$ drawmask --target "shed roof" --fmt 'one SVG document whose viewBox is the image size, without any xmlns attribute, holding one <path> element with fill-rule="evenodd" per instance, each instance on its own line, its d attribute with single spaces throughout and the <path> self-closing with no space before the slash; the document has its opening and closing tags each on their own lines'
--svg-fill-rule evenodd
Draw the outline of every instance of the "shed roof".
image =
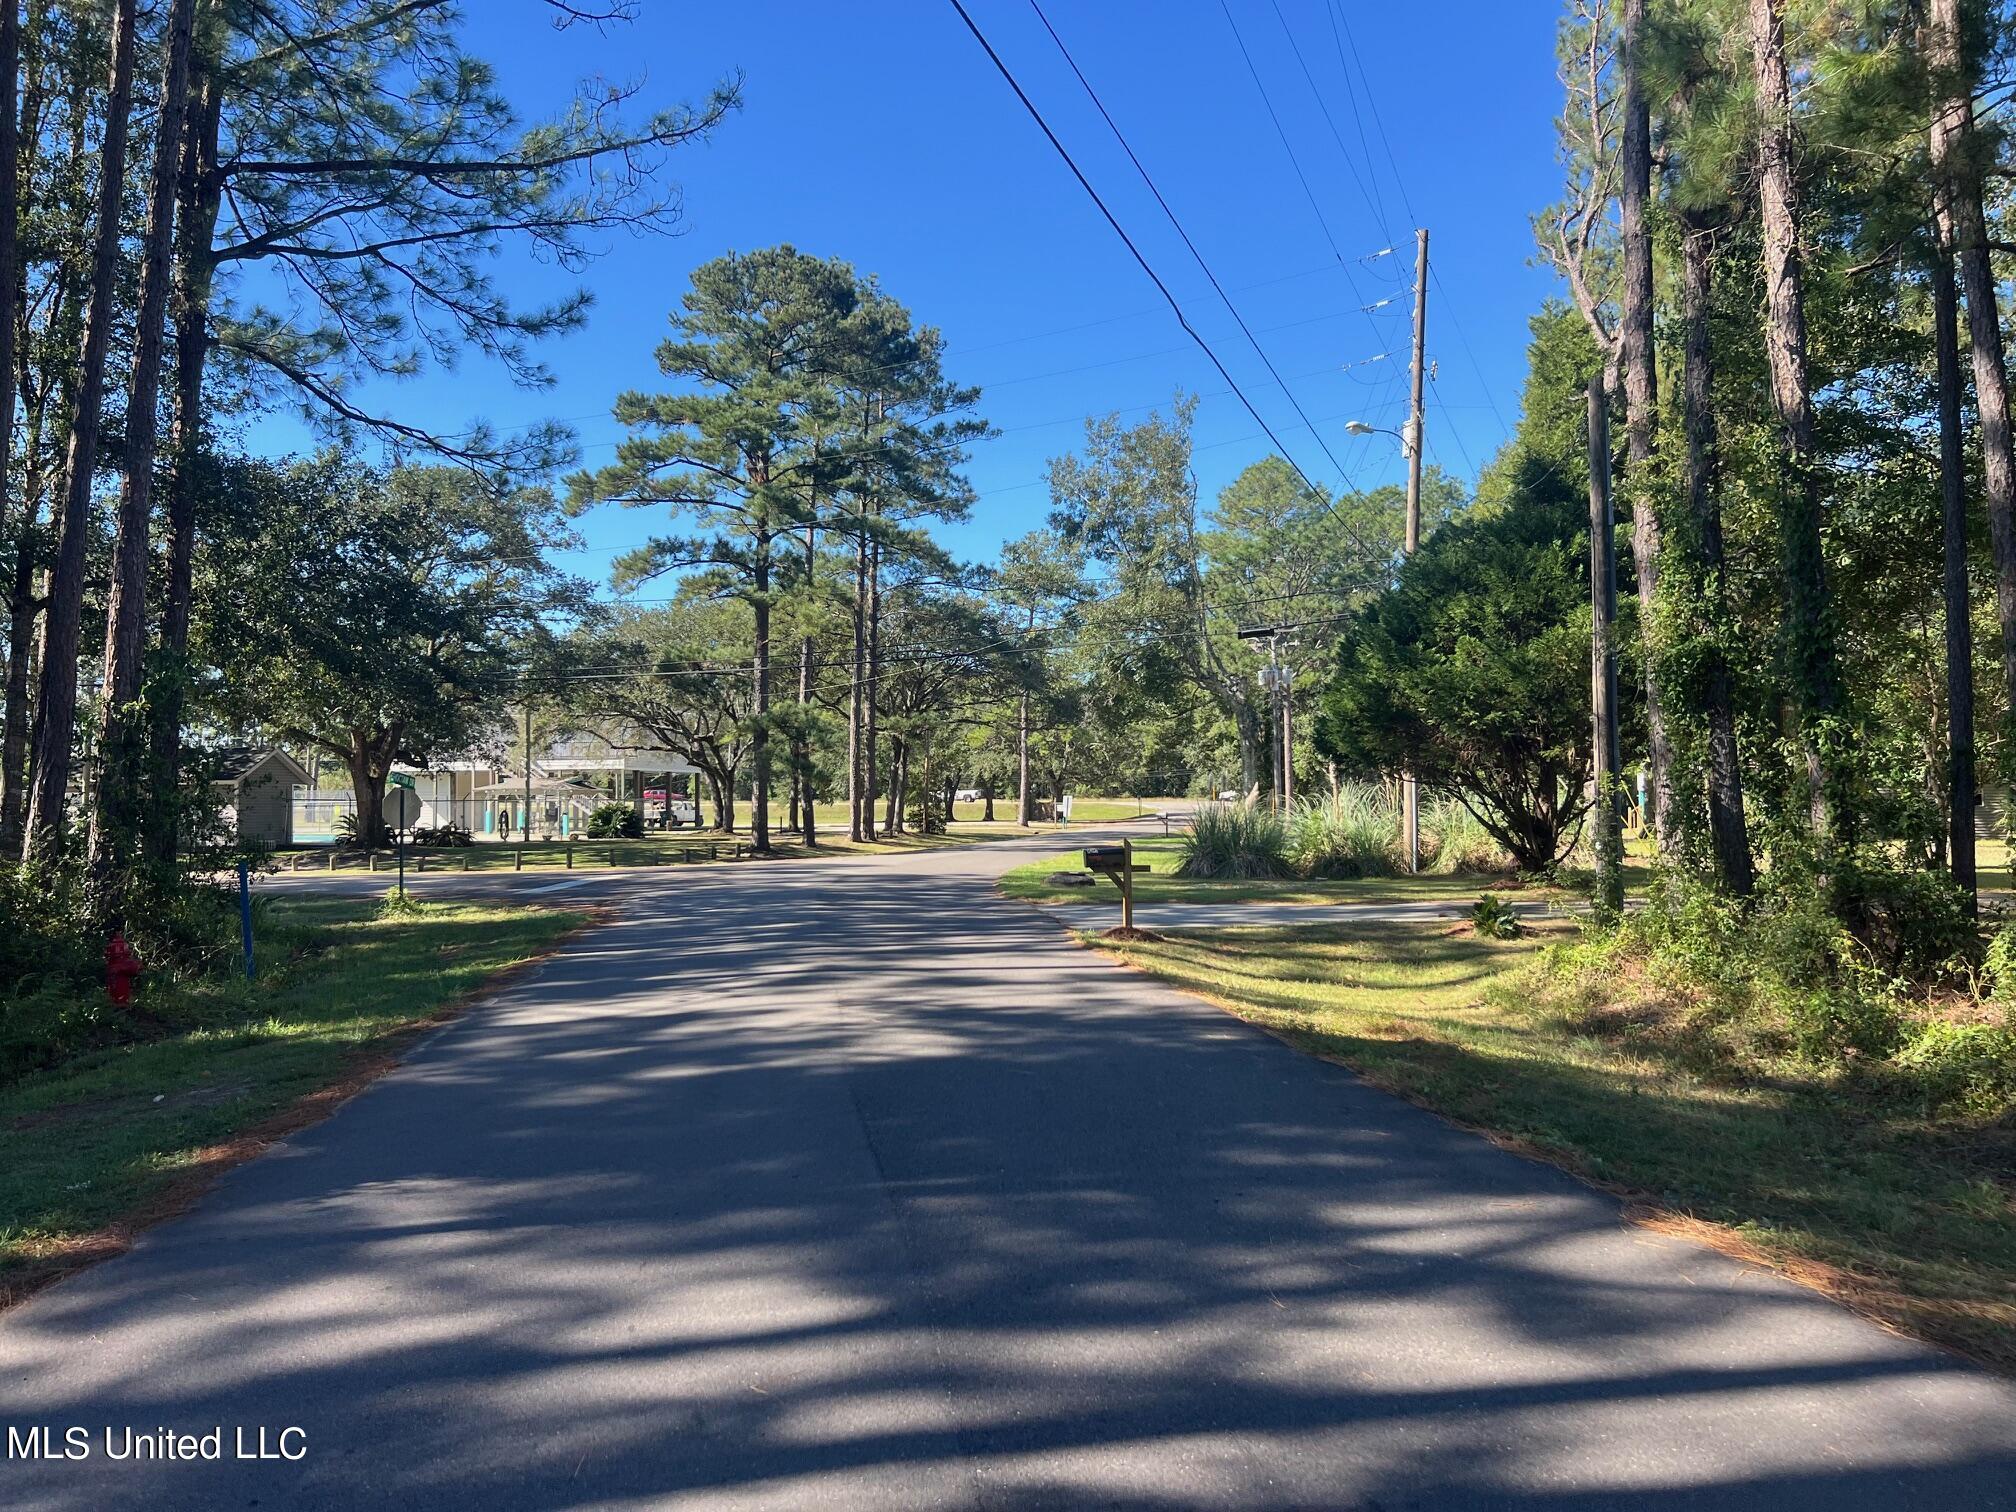
<svg viewBox="0 0 2016 1512">
<path fill-rule="evenodd" d="M 288 754 L 276 748 L 246 746 L 223 748 L 210 753 L 216 762 L 216 770 L 212 780 L 214 784 L 236 787 L 267 765 L 277 763 L 281 772 L 292 782 L 305 785 L 312 781 L 311 774 Z"/>
</svg>

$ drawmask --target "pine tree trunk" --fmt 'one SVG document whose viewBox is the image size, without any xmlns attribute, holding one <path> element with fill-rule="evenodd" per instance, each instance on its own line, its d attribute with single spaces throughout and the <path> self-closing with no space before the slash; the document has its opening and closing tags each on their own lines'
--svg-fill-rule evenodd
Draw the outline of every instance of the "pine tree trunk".
<svg viewBox="0 0 2016 1512">
<path fill-rule="evenodd" d="M 769 534 L 759 533 L 755 552 L 754 653 L 753 657 L 752 786 L 751 832 L 753 849 L 760 854 L 771 850 L 768 809 L 771 774 L 768 721 L 770 702 L 770 589 Z"/>
<path fill-rule="evenodd" d="M 20 854 L 27 804 L 28 754 L 33 688 L 37 680 L 36 633 L 41 603 L 36 593 L 41 515 L 47 482 L 46 461 L 53 386 L 46 382 L 36 394 L 22 385 L 24 443 L 21 449 L 22 490 L 20 523 L 15 534 L 15 563 L 8 600 L 9 637 L 5 713 L 0 718 L 0 857 Z M 38 42 L 48 31 L 46 3 L 30 4 L 27 29 L 22 35 L 22 63 L 30 84 L 21 101 L 18 138 L 34 150 L 40 145 L 42 112 L 50 92 L 43 87 Z M 51 329 L 81 336 L 81 283 L 73 276 L 74 260 L 61 258 L 51 273 L 51 288 L 42 295 L 51 313 Z M 71 182 L 82 182 L 89 146 L 84 125 L 88 80 L 75 74 L 70 85 L 71 134 L 64 170 Z M 10 295 L 17 318 L 26 311 L 26 266 L 18 263 Z M 10 396 L 22 377 L 19 353 L 1 382 Z M 87 232 L 81 220 L 74 228 L 80 242 Z M 65 401 L 75 392 L 73 382 L 62 387 Z"/>
<path fill-rule="evenodd" d="M 848 758 L 849 840 L 858 844 L 869 838 L 872 827 L 872 812 L 864 819 L 865 784 L 863 775 L 864 741 L 864 681 L 867 669 L 866 618 L 868 543 L 865 528 L 856 543 L 855 589 L 852 607 L 852 681 L 849 693 Z"/>
<path fill-rule="evenodd" d="M 1029 747 L 1030 729 L 1030 696 L 1025 690 L 1020 697 L 1018 716 L 1018 743 L 1017 754 L 1018 776 L 1018 800 L 1017 825 L 1028 828 L 1033 823 L 1033 793 L 1031 779 Z"/>
<path fill-rule="evenodd" d="M 22 312 L 23 270 L 18 237 L 20 214 L 19 178 L 21 105 L 18 88 L 21 37 L 19 7 L 15 0 L 0 0 L 0 533 L 11 525 L 9 502 L 16 401 L 16 328 Z M 23 494 L 22 507 L 25 521 L 32 526 L 32 513 L 40 507 Z M 16 537 L 26 544 L 32 537 L 32 529 L 22 529 Z M 10 688 L 8 709 L 15 707 Z"/>
<path fill-rule="evenodd" d="M 902 832 L 903 825 L 902 804 L 907 781 L 907 742 L 902 736 L 892 735 L 890 739 L 890 774 L 883 834 L 892 837 Z"/>
<path fill-rule="evenodd" d="M 1982 178 L 1971 112 L 1975 70 L 1968 65 L 1963 44 L 1961 0 L 1931 0 L 1923 44 L 1935 91 L 1929 141 L 1942 231 L 1956 254 L 1965 296 L 1976 407 L 1983 457 L 1983 483 L 1996 585 L 1996 609 L 2000 628 L 2006 727 L 2016 730 L 2016 441 L 2012 441 L 2009 387 L 1995 278 L 1982 203 Z"/>
<path fill-rule="evenodd" d="M 868 599 L 867 685 L 865 692 L 864 751 L 864 838 L 874 838 L 878 778 L 878 713 L 881 669 L 880 636 L 881 605 L 879 573 L 880 565 L 880 542 L 873 542 L 870 548 Z"/>
<path fill-rule="evenodd" d="M 1970 910 L 1976 901 L 1974 692 L 1972 674 L 1971 594 L 1968 575 L 1964 443 L 1962 429 L 1957 299 L 1948 226 L 1943 226 L 1932 261 L 1940 434 L 1945 655 L 1947 686 L 1947 754 L 1948 864 L 1955 882 L 1966 891 Z"/>
<path fill-rule="evenodd" d="M 157 416 L 181 132 L 185 121 L 188 69 L 195 0 L 173 0 L 167 25 L 163 82 L 138 291 L 132 382 L 126 424 L 125 474 L 119 507 L 103 657 L 105 690 L 100 729 L 101 769 L 90 840 L 91 868 L 98 888 L 131 865 L 139 828 L 146 742 L 144 708 L 139 705 L 145 635 L 145 595 L 157 435 Z"/>
<path fill-rule="evenodd" d="M 814 639 L 809 633 L 801 637 L 797 696 L 800 720 L 800 731 L 796 739 L 795 761 L 801 798 L 802 840 L 808 848 L 818 845 L 809 726 L 814 668 Z M 814 527 L 808 523 L 805 533 L 806 592 L 809 600 L 812 591 L 816 564 L 816 547 Z"/>
<path fill-rule="evenodd" d="M 1718 640 L 1725 622 L 1725 568 L 1720 500 L 1719 445 L 1714 407 L 1711 333 L 1715 232 L 1709 226 L 1683 223 L 1683 269 L 1682 316 L 1685 333 L 1683 400 L 1686 448 L 1682 489 L 1687 500 L 1700 590 L 1708 597 L 1705 609 L 1710 646 L 1702 671 L 1702 705 L 1708 745 L 1707 799 L 1711 840 L 1721 885 L 1737 896 L 1747 896 L 1754 886 L 1729 669 Z"/>
<path fill-rule="evenodd" d="M 1626 411 L 1627 483 L 1631 497 L 1633 552 L 1646 653 L 1644 657 L 1649 795 L 1655 835 L 1662 850 L 1668 845 L 1672 807 L 1671 754 L 1657 658 L 1658 576 L 1662 537 L 1656 505 L 1657 386 L 1654 344 L 1654 275 L 1651 232 L 1647 222 L 1652 163 L 1649 107 L 1642 83 L 1645 0 L 1622 0 L 1623 126 L 1621 149 L 1620 223 L 1623 282 L 1619 343 Z"/>
<path fill-rule="evenodd" d="M 182 714 L 188 684 L 187 651 L 192 599 L 196 527 L 197 465 L 203 432 L 202 391 L 210 339 L 208 315 L 214 276 L 213 241 L 222 201 L 217 166 L 222 93 L 216 74 L 219 44 L 210 25 L 192 48 L 190 85 L 177 190 L 177 229 L 169 308 L 175 329 L 175 387 L 169 439 L 170 467 L 167 492 L 167 563 L 160 616 L 158 680 L 148 696 L 151 716 L 150 801 L 144 848 L 157 868 L 173 865 L 178 846 Z"/>
<path fill-rule="evenodd" d="M 1813 411 L 1808 366 L 1793 131 L 1783 25 L 1778 0 L 1748 0 L 1750 42 L 1759 104 L 1759 183 L 1767 304 L 1764 333 L 1773 400 L 1782 433 L 1782 473 L 1776 492 L 1786 599 L 1785 613 L 1789 671 L 1805 758 L 1812 825 L 1817 836 L 1837 830 L 1846 841 L 1849 818 L 1836 799 L 1838 755 L 1826 748 L 1840 733 L 1830 728 L 1839 703 L 1838 676 L 1821 532 L 1822 480 L 1816 466 Z"/>
<path fill-rule="evenodd" d="M 92 273 L 81 352 L 79 389 L 69 437 L 58 526 L 58 544 L 45 614 L 42 669 L 34 722 L 32 774 L 23 843 L 23 855 L 56 854 L 63 847 L 75 721 L 86 549 L 101 420 L 103 379 L 118 271 L 119 221 L 132 90 L 136 0 L 114 0 L 110 70 L 94 231 Z"/>
</svg>

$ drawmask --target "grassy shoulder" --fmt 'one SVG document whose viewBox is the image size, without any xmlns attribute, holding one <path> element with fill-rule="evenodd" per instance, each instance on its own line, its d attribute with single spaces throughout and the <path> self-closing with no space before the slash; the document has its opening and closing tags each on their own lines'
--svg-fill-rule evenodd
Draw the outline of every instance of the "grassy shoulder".
<svg viewBox="0 0 2016 1512">
<path fill-rule="evenodd" d="M 1460 926 L 1368 923 L 1343 926 L 1194 931 L 1156 941 L 1102 945 L 1126 960 L 1445 1115 L 1523 1146 L 1590 1178 L 1650 1201 L 1656 1211 L 1724 1247 L 1773 1264 L 1899 1327 L 2016 1371 L 2016 1130 L 2001 1122 L 1914 1107 L 1844 1074 L 1704 1057 L 1699 1044 L 1562 993 L 1536 961 L 1543 944 L 1572 935 L 1573 925 L 1555 924 L 1513 942 L 1484 941 Z"/>
<path fill-rule="evenodd" d="M 124 1247 L 129 1231 L 191 1199 L 208 1180 L 288 1129 L 312 1120 L 378 1070 L 407 1036 L 493 982 L 499 974 L 544 952 L 589 916 L 583 913 L 539 908 L 432 904 L 382 917 L 375 904 L 323 901 L 262 904 L 258 946 L 263 969 L 257 982 L 212 978 L 191 986 L 165 984 L 138 1000 L 146 1038 L 78 1055 L 0 1087 L 0 1304 L 75 1266 Z"/>
<path fill-rule="evenodd" d="M 1335 880 L 1296 878 L 1272 879 L 1198 879 L 1175 876 L 1184 847 L 1181 837 L 1153 837 L 1134 841 L 1137 862 L 1153 868 L 1135 879 L 1136 902 L 1320 904 L 1375 903 L 1471 899 L 1486 891 L 1545 900 L 1562 895 L 1562 889 L 1524 882 L 1515 877 L 1461 873 L 1430 873 Z M 1082 873 L 1082 853 L 1073 850 L 1028 863 L 1004 874 L 997 885 L 1006 896 L 1042 903 L 1098 900 L 1112 890 L 1103 884 L 1099 890 L 1050 880 L 1058 872 Z M 1642 882 L 1641 868 L 1627 867 L 1627 884 Z"/>
</svg>

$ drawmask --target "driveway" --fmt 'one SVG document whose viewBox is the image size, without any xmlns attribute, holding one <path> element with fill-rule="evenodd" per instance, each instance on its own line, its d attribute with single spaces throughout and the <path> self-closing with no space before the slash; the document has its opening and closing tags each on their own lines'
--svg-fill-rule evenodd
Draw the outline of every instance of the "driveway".
<svg viewBox="0 0 2016 1512">
<path fill-rule="evenodd" d="M 620 915 L 431 1040 L 363 1096 L 231 1176 L 193 1213 L 0 1320 L 0 1424 L 86 1428 L 94 1450 L 83 1462 L 0 1460 L 5 1508 L 1097 1507 L 1974 1509 L 2016 1506 L 2016 1389 L 1712 1252 L 1623 1225 L 1613 1201 L 1493 1147 L 1074 944 L 1050 917 L 990 894 L 991 876 L 1058 844 L 1047 838 L 896 858 L 741 866 L 599 878 L 574 892 L 616 904 Z M 299 1460 L 107 1460 L 104 1428 L 206 1432 L 305 1452 Z"/>
</svg>

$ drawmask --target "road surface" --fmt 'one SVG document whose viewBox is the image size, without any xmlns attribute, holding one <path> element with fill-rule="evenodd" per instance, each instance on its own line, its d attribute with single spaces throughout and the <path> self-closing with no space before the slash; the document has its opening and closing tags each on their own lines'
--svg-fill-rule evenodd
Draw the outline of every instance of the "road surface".
<svg viewBox="0 0 2016 1512">
<path fill-rule="evenodd" d="M 89 1460 L 0 1460 L 0 1505 L 10 1509 L 745 1507 L 786 1508 L 1555 1508 L 1972 1509 L 2016 1506 L 2016 1388 L 1877 1329 L 1818 1297 L 1689 1244 L 1624 1226 L 1611 1200 L 1500 1151 L 1075 944 L 1041 911 L 991 896 L 988 879 L 1055 839 L 911 856 L 603 876 L 574 888 L 622 914 L 435 1037 L 360 1098 L 228 1178 L 196 1211 L 0 1319 L 0 1425 L 86 1429 Z M 108 1460 L 105 1428 L 222 1433 L 298 1460 Z"/>
</svg>

